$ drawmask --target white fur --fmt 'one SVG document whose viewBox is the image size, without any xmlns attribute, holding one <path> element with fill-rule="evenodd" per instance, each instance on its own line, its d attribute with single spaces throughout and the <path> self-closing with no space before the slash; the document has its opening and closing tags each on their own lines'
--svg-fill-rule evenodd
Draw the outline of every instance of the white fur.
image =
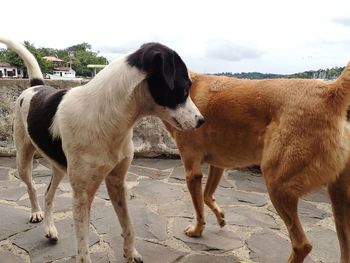
<svg viewBox="0 0 350 263">
<path fill-rule="evenodd" d="M 112 203 L 116 211 L 123 231 L 124 241 L 124 252 L 128 262 L 142 262 L 141 258 L 134 246 L 134 231 L 128 211 L 125 184 L 125 177 L 133 156 L 132 129 L 136 121 L 143 116 L 152 114 L 160 117 L 175 125 L 180 129 L 192 129 L 196 127 L 198 117 L 203 118 L 189 97 L 185 104 L 174 110 L 167 109 L 156 104 L 149 92 L 145 73 L 127 64 L 125 56 L 115 61 L 105 68 L 92 80 L 88 84 L 69 90 L 64 96 L 58 108 L 50 129 L 52 136 L 62 140 L 62 147 L 67 159 L 67 169 L 44 154 L 51 161 L 53 168 L 53 177 L 45 197 L 45 232 L 47 237 L 53 240 L 58 240 L 58 234 L 52 216 L 52 203 L 57 186 L 67 172 L 73 191 L 73 215 L 75 226 L 77 246 L 77 262 L 92 262 L 88 252 L 89 212 L 92 200 L 101 182 L 105 180 Z M 26 122 L 31 98 L 35 93 L 32 88 L 23 92 L 16 103 L 15 130 L 18 167 L 21 178 L 27 183 L 33 206 L 36 214 L 40 209 L 37 202 L 35 187 L 31 185 L 31 166 L 35 145 L 29 136 Z M 17 51 L 22 58 L 29 63 L 30 72 L 30 78 L 36 77 L 40 75 L 32 58 L 16 43 L 7 41 L 10 47 Z M 22 108 L 18 103 L 24 97 Z M 4 42 L 4 38 L 0 38 L 0 42 Z"/>
<path fill-rule="evenodd" d="M 159 110 L 160 114 L 158 116 L 172 125 L 178 129 L 182 130 L 183 129 L 191 129 L 192 127 L 196 127 L 198 120 L 198 119 L 202 117 L 192 100 L 190 96 L 188 96 L 184 104 L 180 105 L 176 108 L 175 109 L 171 109 L 164 107 L 160 108 Z M 189 118 L 189 116 L 195 116 L 195 118 Z"/>
</svg>

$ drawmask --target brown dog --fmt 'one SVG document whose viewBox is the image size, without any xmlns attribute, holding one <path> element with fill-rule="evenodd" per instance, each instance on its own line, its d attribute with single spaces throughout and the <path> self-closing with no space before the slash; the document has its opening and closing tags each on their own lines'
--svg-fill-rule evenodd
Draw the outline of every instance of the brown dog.
<svg viewBox="0 0 350 263">
<path fill-rule="evenodd" d="M 297 214 L 297 205 L 299 197 L 326 184 L 331 197 L 341 252 L 341 263 L 350 262 L 350 190 L 350 165 L 347 165 L 350 151 L 350 127 L 346 120 L 346 113 L 350 100 L 350 62 L 337 81 L 331 84 L 315 80 L 291 79 L 257 80 L 246 80 L 197 74 L 191 74 L 192 80 L 191 97 L 205 118 L 205 123 L 200 129 L 187 132 L 180 131 L 165 123 L 168 130 L 176 140 L 185 169 L 187 183 L 197 215 L 197 223 L 185 230 L 187 235 L 196 237 L 201 236 L 205 223 L 203 211 L 205 202 L 215 214 L 218 222 L 222 227 L 225 223 L 223 213 L 216 203 L 213 195 L 225 168 L 237 168 L 260 164 L 272 203 L 287 226 L 293 249 L 288 262 L 303 262 L 312 248 L 304 233 Z M 211 165 L 203 196 L 201 184 L 202 175 L 200 165 L 204 162 Z"/>
</svg>

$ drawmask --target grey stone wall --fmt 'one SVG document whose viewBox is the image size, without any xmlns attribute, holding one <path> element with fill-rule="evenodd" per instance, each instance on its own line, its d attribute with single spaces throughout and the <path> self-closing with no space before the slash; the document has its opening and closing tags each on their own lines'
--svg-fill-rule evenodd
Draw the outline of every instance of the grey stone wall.
<svg viewBox="0 0 350 263">
<path fill-rule="evenodd" d="M 152 117 L 147 117 L 140 120 L 138 124 L 135 126 L 134 133 L 135 156 L 146 157 L 153 157 L 164 156 L 171 157 L 178 156 L 178 151 L 174 142 L 165 129 L 162 123 L 158 118 Z M 21 79 L 0 79 L 0 156 L 15 156 L 15 151 L 12 138 L 12 120 L 15 101 L 21 92 L 29 86 L 29 81 Z M 63 80 L 46 80 L 45 83 L 58 88 L 71 88 L 86 83 L 86 80 L 81 81 Z"/>
</svg>

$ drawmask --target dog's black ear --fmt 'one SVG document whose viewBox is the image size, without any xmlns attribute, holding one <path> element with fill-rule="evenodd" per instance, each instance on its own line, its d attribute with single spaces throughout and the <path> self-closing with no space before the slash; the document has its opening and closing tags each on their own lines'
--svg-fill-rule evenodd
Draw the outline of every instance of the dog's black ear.
<svg viewBox="0 0 350 263">
<path fill-rule="evenodd" d="M 129 55 L 127 60 L 129 65 L 135 66 L 144 71 L 148 74 L 148 78 L 157 79 L 157 83 L 159 87 L 166 85 L 169 90 L 174 90 L 175 86 L 176 71 L 175 66 L 175 57 L 177 54 L 169 48 L 158 43 L 146 43 L 141 46 L 138 50 L 133 53 Z"/>
<path fill-rule="evenodd" d="M 131 66 L 136 67 L 143 72 L 146 73 L 146 79 L 150 93 L 156 103 L 159 105 L 174 109 L 180 104 L 184 103 L 187 98 L 188 90 L 190 89 L 191 81 L 188 74 L 187 68 L 185 64 L 177 53 L 169 48 L 159 43 L 147 43 L 142 45 L 139 49 L 132 53 L 127 58 L 127 63 Z"/>
<path fill-rule="evenodd" d="M 175 89 L 174 88 L 175 74 L 175 70 L 174 55 L 169 52 L 164 52 L 160 50 L 148 50 L 148 52 L 145 52 L 142 61 L 143 68 L 147 71 L 152 75 L 158 79 L 162 79 L 164 84 L 171 90 Z"/>
<path fill-rule="evenodd" d="M 175 84 L 174 85 L 175 79 L 175 70 L 174 55 L 172 54 L 165 54 L 161 52 L 156 52 L 153 60 L 155 68 L 155 72 L 156 74 L 160 74 L 163 79 L 170 90 L 174 90 Z"/>
</svg>

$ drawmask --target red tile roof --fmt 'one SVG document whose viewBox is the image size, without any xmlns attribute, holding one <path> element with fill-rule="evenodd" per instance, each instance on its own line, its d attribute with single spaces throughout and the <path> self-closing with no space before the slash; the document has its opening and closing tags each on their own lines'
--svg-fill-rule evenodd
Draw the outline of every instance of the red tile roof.
<svg viewBox="0 0 350 263">
<path fill-rule="evenodd" d="M 54 56 L 45 56 L 42 58 L 48 61 L 55 62 L 62 62 L 64 61 Z"/>
<path fill-rule="evenodd" d="M 58 68 L 54 68 L 54 70 L 61 71 L 68 71 L 73 70 L 69 67 L 56 67 Z"/>
<path fill-rule="evenodd" d="M 17 67 L 13 66 L 10 64 L 6 62 L 0 61 L 0 67 L 15 68 Z"/>
</svg>

